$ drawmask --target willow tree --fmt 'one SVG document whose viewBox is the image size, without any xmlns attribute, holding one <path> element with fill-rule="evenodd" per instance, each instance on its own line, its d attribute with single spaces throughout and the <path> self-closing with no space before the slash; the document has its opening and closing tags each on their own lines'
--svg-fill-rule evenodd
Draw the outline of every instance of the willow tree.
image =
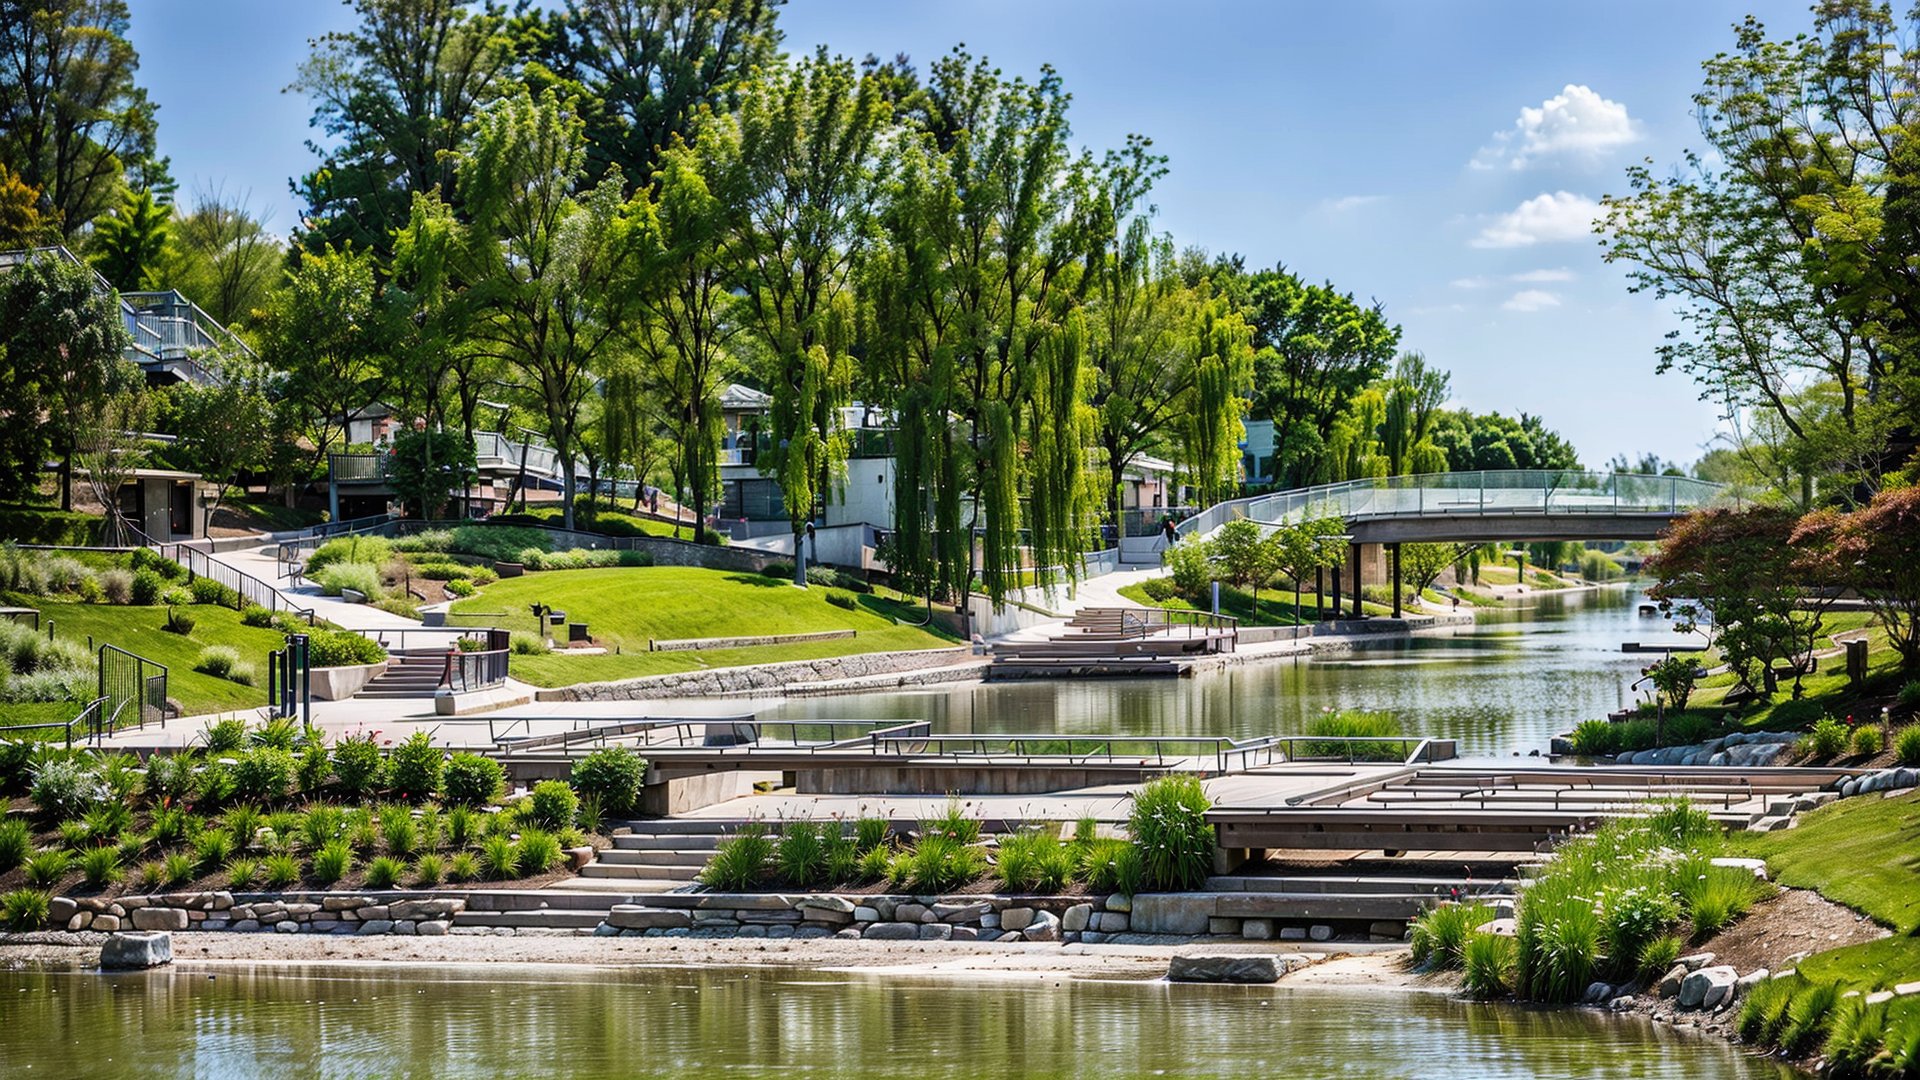
<svg viewBox="0 0 1920 1080">
<path fill-rule="evenodd" d="M 642 193 L 654 226 L 640 250 L 635 297 L 640 311 L 631 341 L 648 392 L 657 399 L 667 435 L 677 445 L 672 470 L 683 500 L 695 511 L 695 542 L 707 541 L 707 510 L 719 486 L 720 396 L 739 365 L 729 345 L 740 323 L 727 315 L 735 300 L 727 286 L 736 208 L 712 190 L 697 151 L 678 139 L 662 156 L 651 192 Z"/>
<path fill-rule="evenodd" d="M 1018 583 L 1025 555 L 1034 565 L 1077 568 L 1087 531 L 1053 524 L 1067 521 L 1084 459 L 1033 455 L 1030 448 L 1055 433 L 1052 425 L 1077 423 L 1078 412 L 1041 393 L 1045 350 L 1053 347 L 1065 312 L 1082 296 L 1081 242 L 1070 221 L 1070 210 L 1087 198 L 1092 164 L 1067 152 L 1066 95 L 1050 67 L 1037 82 L 1005 81 L 986 63 L 957 50 L 934 65 L 915 124 L 898 133 L 899 157 L 883 201 L 880 224 L 886 242 L 868 266 L 868 380 L 890 399 L 897 421 L 894 567 L 907 582 L 962 601 L 977 576 L 996 604 Z M 1022 548 L 1021 531 L 1036 517 L 1044 523 Z M 1022 509 L 1023 492 L 1042 505 Z"/>
<path fill-rule="evenodd" d="M 1181 396 L 1182 437 L 1181 448 L 1182 463 L 1202 505 L 1209 505 L 1231 497 L 1237 483 L 1244 426 L 1241 419 L 1245 392 L 1252 379 L 1252 355 L 1249 329 L 1222 298 L 1203 303 L 1194 320 L 1188 347 L 1189 384 Z"/>
<path fill-rule="evenodd" d="M 700 137 L 699 148 L 710 175 L 739 210 L 730 241 L 734 285 L 741 294 L 740 317 L 761 358 L 756 374 L 771 398 L 771 445 L 755 459 L 763 473 L 777 476 L 794 538 L 796 584 L 805 585 L 804 531 L 817 503 L 831 492 L 835 477 L 843 473 L 848 440 L 839 417 L 853 395 L 851 272 L 863 252 L 874 189 L 874 147 L 889 112 L 875 79 L 859 77 L 851 60 L 829 57 L 823 48 L 808 60 L 759 72 L 740 91 L 738 111 L 714 122 Z"/>
</svg>

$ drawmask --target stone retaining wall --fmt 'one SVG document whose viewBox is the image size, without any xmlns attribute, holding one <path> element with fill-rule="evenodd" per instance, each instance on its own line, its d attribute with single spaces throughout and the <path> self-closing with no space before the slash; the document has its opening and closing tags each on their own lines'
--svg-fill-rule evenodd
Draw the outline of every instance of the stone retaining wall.
<svg viewBox="0 0 1920 1080">
<path fill-rule="evenodd" d="M 691 651 L 707 649 L 724 649 L 844 639 L 855 637 L 857 632 L 851 628 L 823 631 L 791 634 L 681 639 L 649 639 L 649 651 Z"/>
<path fill-rule="evenodd" d="M 595 932 L 597 936 L 823 938 L 886 940 L 1028 941 L 1098 944 L 1122 935 L 1217 936 L 1253 940 L 1331 940 L 1337 935 L 1333 925 L 1266 918 L 1201 918 L 1197 921 L 1170 919 L 1159 908 L 1177 908 L 1178 894 L 1090 897 L 997 895 L 873 896 L 746 894 L 664 894 L 632 898 L 640 902 L 616 905 Z M 1364 931 L 1373 940 L 1401 940 L 1404 922 L 1373 922 Z"/>
<path fill-rule="evenodd" d="M 965 662 L 971 653 L 963 647 L 887 652 L 667 674 L 612 682 L 587 683 L 536 692 L 536 701 L 622 701 L 724 695 L 780 695 L 791 685 L 931 669 Z"/>
<path fill-rule="evenodd" d="M 124 896 L 113 898 L 55 898 L 50 905 L 49 924 L 72 931 L 212 931 L 355 934 L 445 935 L 467 902 L 461 898 L 408 899 L 386 900 L 372 896 L 329 895 L 305 901 L 296 898 L 302 894 L 240 894 L 216 892 Z"/>
</svg>

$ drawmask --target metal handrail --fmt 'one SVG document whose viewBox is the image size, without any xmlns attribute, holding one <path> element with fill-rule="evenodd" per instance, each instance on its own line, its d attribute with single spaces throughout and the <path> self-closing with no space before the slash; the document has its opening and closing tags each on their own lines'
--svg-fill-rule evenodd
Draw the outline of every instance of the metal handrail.
<svg viewBox="0 0 1920 1080">
<path fill-rule="evenodd" d="M 1575 470 L 1481 470 L 1353 480 L 1225 501 L 1180 522 L 1176 527 L 1178 535 L 1207 535 L 1229 521 L 1244 518 L 1274 526 L 1308 518 L 1329 517 L 1353 520 L 1384 516 L 1545 513 L 1629 513 L 1672 514 L 1713 504 L 1725 497 L 1742 502 L 1740 491 L 1725 485 L 1682 477 Z"/>
</svg>

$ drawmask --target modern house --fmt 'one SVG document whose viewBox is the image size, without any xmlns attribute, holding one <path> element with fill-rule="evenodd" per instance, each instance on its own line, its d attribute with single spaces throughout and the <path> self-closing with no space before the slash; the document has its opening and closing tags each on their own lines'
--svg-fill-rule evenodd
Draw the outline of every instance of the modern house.
<svg viewBox="0 0 1920 1080">
<path fill-rule="evenodd" d="M 254 357 L 248 345 L 176 290 L 117 293 L 107 281 L 96 273 L 94 277 L 98 290 L 115 298 L 131 341 L 124 357 L 139 366 L 152 386 L 183 382 L 210 384 L 220 381 L 219 368 L 222 360 Z M 75 265 L 85 265 L 81 259 L 62 246 L 0 252 L 0 273 L 12 269 L 35 257 L 50 257 Z"/>
</svg>

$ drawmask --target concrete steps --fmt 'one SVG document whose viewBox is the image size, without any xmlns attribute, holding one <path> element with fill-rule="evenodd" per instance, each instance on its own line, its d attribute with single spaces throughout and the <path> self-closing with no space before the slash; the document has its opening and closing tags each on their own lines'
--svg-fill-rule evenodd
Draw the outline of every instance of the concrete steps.
<svg viewBox="0 0 1920 1080">
<path fill-rule="evenodd" d="M 723 839 L 745 824 L 737 820 L 683 819 L 633 820 L 625 826 L 630 831 L 612 836 L 612 846 L 597 854 L 595 861 L 582 868 L 580 878 L 587 880 L 630 882 L 646 881 L 665 882 L 680 886 L 694 882 Z"/>
<path fill-rule="evenodd" d="M 388 669 L 354 695 L 355 699 L 380 700 L 411 699 L 432 699 L 435 695 L 445 671 L 445 652 L 430 652 L 396 652 L 390 654 Z"/>
</svg>

